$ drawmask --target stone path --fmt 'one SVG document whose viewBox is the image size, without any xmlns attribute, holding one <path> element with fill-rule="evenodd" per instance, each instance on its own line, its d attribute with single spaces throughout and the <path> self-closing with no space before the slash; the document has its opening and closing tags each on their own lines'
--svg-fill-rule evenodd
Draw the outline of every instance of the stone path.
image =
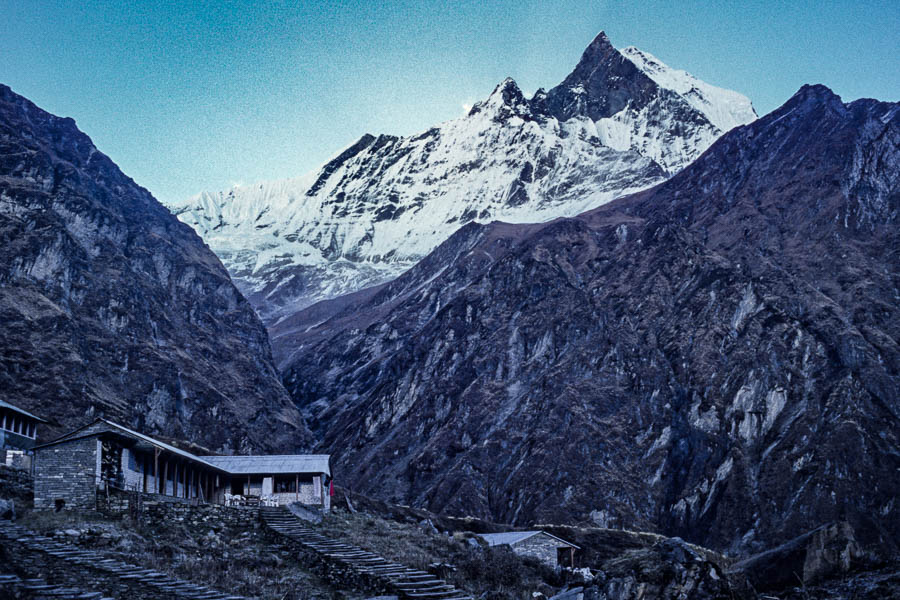
<svg viewBox="0 0 900 600">
<path fill-rule="evenodd" d="M 358 573 L 373 576 L 383 581 L 400 596 L 412 600 L 473 600 L 468 595 L 429 573 L 409 568 L 403 565 L 391 562 L 373 553 L 354 546 L 335 541 L 318 533 L 307 526 L 283 507 L 260 507 L 260 514 L 266 525 L 274 531 L 293 540 L 327 560 L 345 564 Z"/>
<path fill-rule="evenodd" d="M 107 557 L 99 552 L 80 548 L 38 535 L 8 521 L 0 520 L 0 540 L 16 558 L 15 562 L 24 566 L 26 572 L 40 570 L 41 564 L 51 569 L 55 577 L 77 586 L 116 591 L 109 594 L 122 599 L 140 598 L 150 600 L 246 600 L 242 597 L 230 595 L 210 588 Z M 89 592 L 85 595 L 77 595 L 72 588 L 47 584 L 41 580 L 29 579 L 22 580 L 13 575 L 0 577 L 14 577 L 25 592 L 23 598 L 76 598 L 86 600 L 100 599 L 104 594 L 98 592 Z M 51 593 L 51 589 L 62 590 L 70 595 Z M 37 591 L 43 592 L 43 596 L 27 595 Z M 29 591 L 28 585 L 37 586 Z"/>
</svg>

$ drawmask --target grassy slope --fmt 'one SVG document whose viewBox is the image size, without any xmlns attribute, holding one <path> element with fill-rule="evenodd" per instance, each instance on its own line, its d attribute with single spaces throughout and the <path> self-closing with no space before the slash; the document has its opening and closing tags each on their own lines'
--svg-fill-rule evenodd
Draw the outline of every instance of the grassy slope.
<svg viewBox="0 0 900 600">
<path fill-rule="evenodd" d="M 153 527 L 140 522 L 133 522 L 127 517 L 105 517 L 95 513 L 73 513 L 31 512 L 20 518 L 20 524 L 41 534 L 62 537 L 64 541 L 88 548 L 100 550 L 112 557 L 231 593 L 269 600 L 305 600 L 313 598 L 337 598 L 352 599 L 360 596 L 330 587 L 293 558 L 291 553 L 274 548 L 261 529 L 229 528 L 216 530 L 210 527 L 194 528 L 181 523 L 171 523 L 162 527 Z M 66 531 L 77 531 L 80 535 L 67 535 Z"/>
</svg>

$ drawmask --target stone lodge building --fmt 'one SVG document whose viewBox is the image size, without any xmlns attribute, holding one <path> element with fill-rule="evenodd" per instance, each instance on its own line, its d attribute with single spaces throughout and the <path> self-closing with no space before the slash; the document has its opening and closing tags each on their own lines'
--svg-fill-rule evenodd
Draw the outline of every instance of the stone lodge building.
<svg viewBox="0 0 900 600">
<path fill-rule="evenodd" d="M 111 489 L 140 492 L 170 499 L 202 503 L 224 503 L 227 495 L 257 501 L 264 497 L 279 504 L 298 502 L 330 509 L 330 476 L 329 455 L 238 456 L 195 455 L 105 419 L 98 419 L 51 442 L 34 447 L 34 505 L 36 509 L 89 508 L 96 506 L 97 494 Z"/>
<path fill-rule="evenodd" d="M 575 567 L 575 551 L 580 549 L 580 547 L 543 531 L 518 531 L 513 532 L 486 534 L 478 534 L 490 546 L 509 545 L 516 555 L 533 557 L 553 567 L 562 566 Z"/>
</svg>

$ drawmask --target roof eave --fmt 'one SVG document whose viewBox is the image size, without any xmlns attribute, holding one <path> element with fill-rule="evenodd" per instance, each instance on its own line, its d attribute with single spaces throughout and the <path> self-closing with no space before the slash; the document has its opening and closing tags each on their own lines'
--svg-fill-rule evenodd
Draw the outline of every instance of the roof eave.
<svg viewBox="0 0 900 600">
<path fill-rule="evenodd" d="M 0 405 L 0 409 L 1 408 L 7 409 L 29 418 L 41 423 L 46 424 L 50 422 L 16 406 L 2 400 L 2 405 Z"/>
</svg>

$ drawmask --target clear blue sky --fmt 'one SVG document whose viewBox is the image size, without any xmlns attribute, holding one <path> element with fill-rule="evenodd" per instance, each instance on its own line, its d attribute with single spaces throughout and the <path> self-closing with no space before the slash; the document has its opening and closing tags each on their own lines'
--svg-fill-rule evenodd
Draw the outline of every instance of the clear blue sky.
<svg viewBox="0 0 900 600">
<path fill-rule="evenodd" d="M 573 68 L 582 51 L 598 31 L 605 30 L 616 47 L 634 45 L 713 84 L 748 94 L 761 115 L 779 106 L 804 83 L 826 83 L 846 100 L 867 97 L 900 101 L 900 1 L 789 2 L 570 1 L 539 3 L 520 0 L 497 2 L 339 2 L 289 1 L 128 2 L 0 0 L 0 81 L 53 113 L 72 117 L 123 170 L 165 202 L 203 190 L 303 174 L 367 132 L 409 134 L 462 114 L 464 105 L 484 97 L 506 76 L 512 76 L 526 92 L 555 85 Z"/>
</svg>

